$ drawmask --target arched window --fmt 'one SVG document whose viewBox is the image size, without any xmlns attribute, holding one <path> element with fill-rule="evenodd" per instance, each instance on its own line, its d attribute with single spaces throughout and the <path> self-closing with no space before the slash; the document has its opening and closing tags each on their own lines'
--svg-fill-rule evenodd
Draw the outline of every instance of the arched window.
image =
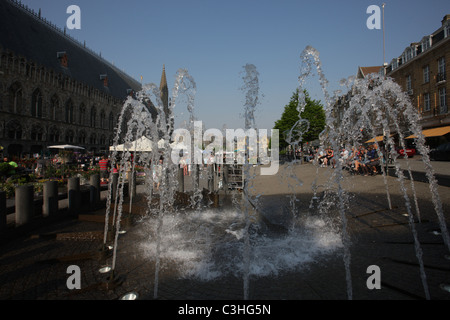
<svg viewBox="0 0 450 320">
<path fill-rule="evenodd" d="M 60 105 L 58 96 L 56 94 L 52 96 L 50 103 L 49 118 L 52 120 L 58 120 L 58 116 L 59 106 Z"/>
<path fill-rule="evenodd" d="M 31 131 L 31 139 L 32 141 L 36 141 L 38 142 L 43 141 L 44 131 L 44 129 L 39 125 L 33 125 Z"/>
<path fill-rule="evenodd" d="M 106 117 L 105 112 L 103 109 L 100 114 L 100 128 L 103 129 L 105 128 L 106 124 Z"/>
<path fill-rule="evenodd" d="M 90 126 L 94 128 L 95 126 L 96 128 L 96 112 L 95 107 L 94 105 L 91 109 L 90 118 Z"/>
<path fill-rule="evenodd" d="M 3 110 L 3 95 L 4 89 L 3 84 L 0 80 L 0 93 L 1 91 L 0 98 L 0 110 Z M 1 58 L 0 60 L 0 68 L 1 66 Z"/>
<path fill-rule="evenodd" d="M 22 95 L 23 93 L 21 84 L 19 82 L 15 82 L 10 86 L 9 91 L 9 111 L 13 113 L 17 114 L 22 112 L 22 107 L 23 99 Z"/>
<path fill-rule="evenodd" d="M 79 110 L 80 110 L 79 115 L 79 124 L 81 125 L 85 125 L 86 123 L 86 108 L 84 104 L 81 104 Z"/>
<path fill-rule="evenodd" d="M 60 133 L 57 127 L 54 126 L 49 129 L 49 133 L 48 138 L 49 142 L 55 143 L 59 142 L 60 138 Z"/>
<path fill-rule="evenodd" d="M 42 114 L 43 114 L 42 110 L 42 106 L 43 102 L 42 95 L 39 89 L 37 89 L 33 92 L 31 102 L 31 116 L 33 117 L 42 118 Z"/>
<path fill-rule="evenodd" d="M 104 135 L 103 134 L 100 138 L 100 145 L 106 146 L 106 136 Z"/>
<path fill-rule="evenodd" d="M 22 127 L 18 120 L 12 120 L 6 125 L 6 129 L 7 137 L 10 139 L 14 140 L 18 140 L 22 139 Z"/>
<path fill-rule="evenodd" d="M 109 117 L 108 128 L 110 131 L 114 130 L 114 116 L 112 112 L 110 112 Z"/>
<path fill-rule="evenodd" d="M 74 134 L 73 130 L 67 130 L 65 135 L 65 139 L 66 143 L 74 143 Z"/>
<path fill-rule="evenodd" d="M 84 144 L 86 143 L 86 132 L 83 130 L 78 133 L 78 143 L 83 145 Z"/>
<path fill-rule="evenodd" d="M 73 103 L 71 99 L 69 99 L 66 104 L 65 109 L 65 121 L 68 123 L 73 123 L 74 121 L 74 110 Z"/>
<path fill-rule="evenodd" d="M 96 134 L 94 133 L 92 133 L 90 137 L 89 143 L 92 145 L 95 145 L 96 143 L 96 139 L 97 141 L 96 136 Z"/>
</svg>

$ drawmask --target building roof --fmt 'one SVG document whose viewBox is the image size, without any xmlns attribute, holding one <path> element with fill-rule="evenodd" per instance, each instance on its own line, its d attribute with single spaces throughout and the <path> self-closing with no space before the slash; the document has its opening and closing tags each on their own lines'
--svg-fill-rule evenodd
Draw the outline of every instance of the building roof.
<svg viewBox="0 0 450 320">
<path fill-rule="evenodd" d="M 124 99 L 128 94 L 129 89 L 136 91 L 141 90 L 141 84 L 137 81 L 77 41 L 67 35 L 55 26 L 30 9 L 13 0 L 1 0 L 0 5 L 0 46 L 4 49 L 12 51 L 17 55 L 21 55 L 31 61 L 65 75 L 117 98 Z M 68 63 L 67 67 L 62 66 L 57 54 L 63 52 L 67 54 Z M 102 74 L 107 76 L 107 87 L 101 78 Z"/>
<path fill-rule="evenodd" d="M 369 74 L 375 73 L 379 73 L 381 68 L 383 68 L 383 66 L 372 66 L 370 67 L 358 67 L 357 79 L 358 78 L 364 78 Z"/>
</svg>

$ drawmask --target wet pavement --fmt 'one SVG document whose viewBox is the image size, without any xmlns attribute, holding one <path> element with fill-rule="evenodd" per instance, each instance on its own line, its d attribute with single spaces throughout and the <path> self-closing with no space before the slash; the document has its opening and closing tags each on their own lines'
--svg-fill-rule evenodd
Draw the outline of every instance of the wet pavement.
<svg viewBox="0 0 450 320">
<path fill-rule="evenodd" d="M 405 197 L 396 178 L 387 177 L 392 210 L 388 208 L 385 183 L 382 176 L 355 176 L 344 172 L 345 178 L 343 185 L 348 194 L 346 219 L 350 242 L 348 259 L 344 259 L 342 248 L 318 256 L 312 261 L 293 269 L 283 270 L 269 276 L 249 276 L 248 300 L 393 300 L 421 300 L 426 298 L 426 291 L 432 300 L 450 300 L 450 293 L 443 289 L 450 284 L 450 252 L 441 235 L 441 228 L 428 183 L 416 181 L 415 186 L 419 211 L 417 213 L 409 179 L 405 181 L 410 207 L 405 202 Z M 114 275 L 98 272 L 103 266 L 112 266 L 112 252 L 103 252 L 103 238 L 105 209 L 91 210 L 70 214 L 62 210 L 56 218 L 47 219 L 39 218 L 28 227 L 19 229 L 10 226 L 7 232 L 2 234 L 0 248 L 0 300 L 116 300 L 131 292 L 135 292 L 140 300 L 238 300 L 244 299 L 243 278 L 230 274 L 208 281 L 180 276 L 177 264 L 168 260 L 160 260 L 159 275 L 155 278 L 155 259 L 142 253 L 139 243 L 147 239 L 141 228 L 146 210 L 142 197 L 141 185 L 131 213 L 120 229 L 127 232 L 119 236 Z M 283 176 L 285 165 L 277 176 L 257 178 L 254 182 L 255 192 L 261 193 L 261 214 L 273 224 L 284 225 L 291 192 L 289 176 Z M 311 186 L 314 181 L 317 195 L 323 197 L 332 168 L 319 168 L 306 164 L 293 167 L 303 184 L 295 189 L 299 205 L 306 214 L 313 192 Z M 450 196 L 449 187 L 442 185 L 437 187 L 447 228 L 449 224 Z M 67 272 L 70 265 L 79 267 L 81 278 L 81 289 L 68 290 L 72 274 Z M 372 273 L 367 271 L 370 266 L 379 266 L 381 289 L 368 289 Z M 334 222 L 341 218 L 337 209 L 326 213 Z M 445 174 L 450 163 L 439 163 L 440 174 Z M 409 224 L 408 209 L 414 217 L 414 224 Z M 221 194 L 221 205 L 230 199 Z M 336 226 L 340 231 L 344 225 L 340 222 Z M 124 212 L 128 213 L 128 206 L 124 205 Z M 424 256 L 420 259 L 416 256 L 418 252 Z"/>
</svg>

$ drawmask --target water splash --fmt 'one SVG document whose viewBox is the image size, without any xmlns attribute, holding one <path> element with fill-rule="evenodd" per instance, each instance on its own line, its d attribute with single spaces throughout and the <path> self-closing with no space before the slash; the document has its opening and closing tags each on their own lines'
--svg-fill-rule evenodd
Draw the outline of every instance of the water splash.
<svg viewBox="0 0 450 320">
<path fill-rule="evenodd" d="M 421 154 L 426 170 L 433 203 L 440 223 L 444 230 L 443 236 L 444 242 L 448 245 L 448 234 L 446 229 L 442 211 L 442 207 L 437 190 L 437 185 L 429 159 L 428 152 L 418 119 L 418 113 L 413 107 L 408 97 L 392 79 L 375 74 L 371 74 L 364 79 L 355 79 L 352 89 L 352 93 L 345 110 L 334 110 L 335 114 L 342 113 L 341 119 L 336 119 L 334 127 L 339 134 L 341 144 L 346 142 L 355 143 L 363 140 L 361 128 L 366 128 L 368 133 L 375 138 L 377 132 L 383 132 L 384 140 L 388 154 L 383 155 L 378 142 L 374 139 L 378 151 L 379 157 L 384 156 L 385 161 L 390 158 L 393 164 L 403 196 L 408 214 L 408 220 L 414 240 L 415 251 L 419 264 L 422 283 L 426 298 L 430 298 L 422 256 L 423 254 L 418 238 L 412 206 L 405 184 L 405 176 L 397 159 L 398 155 L 391 129 L 397 134 L 400 147 L 406 149 L 404 140 L 405 135 L 400 124 L 402 120 L 407 122 L 407 126 L 416 136 L 416 146 Z M 406 162 L 418 220 L 420 223 L 420 213 L 410 165 L 406 154 L 405 157 Z M 390 199 L 385 176 L 384 166 L 382 166 L 389 203 Z"/>
<path fill-rule="evenodd" d="M 348 230 L 346 212 L 347 194 L 342 186 L 343 177 L 342 170 L 342 164 L 340 154 L 337 150 L 340 150 L 339 137 L 339 132 L 337 128 L 335 114 L 332 109 L 332 100 L 328 92 L 328 82 L 322 69 L 319 53 L 314 47 L 307 46 L 300 56 L 304 67 L 304 71 L 299 78 L 301 85 L 311 73 L 314 66 L 319 78 L 319 83 L 322 89 L 325 101 L 326 129 L 327 141 L 333 150 L 335 150 L 334 159 L 336 163 L 336 167 L 330 178 L 329 186 L 336 185 L 336 192 L 337 208 L 340 214 L 342 225 L 342 237 L 344 253 L 344 263 L 346 272 L 347 292 L 348 299 L 351 300 L 353 296 L 351 272 L 350 269 L 351 257 L 350 250 L 351 242 Z M 325 193 L 325 197 L 322 201 L 326 203 L 330 203 L 326 196 L 330 193 Z"/>
<path fill-rule="evenodd" d="M 243 193 L 243 210 L 245 219 L 244 238 L 243 263 L 244 265 L 244 299 L 248 301 L 249 293 L 249 289 L 251 258 L 250 234 L 249 229 L 252 222 L 251 211 L 257 208 L 257 201 L 254 200 L 250 194 L 249 186 L 250 186 L 255 176 L 250 173 L 251 165 L 248 158 L 250 156 L 249 147 L 249 137 L 246 137 L 245 150 L 245 163 L 243 167 L 244 178 Z M 241 90 L 245 91 L 245 102 L 244 106 L 245 114 L 245 130 L 248 131 L 256 128 L 255 113 L 256 108 L 259 101 L 259 94 L 260 90 L 259 85 L 259 74 L 256 68 L 253 64 L 248 64 L 244 66 L 245 73 L 243 77 L 244 84 Z"/>
</svg>

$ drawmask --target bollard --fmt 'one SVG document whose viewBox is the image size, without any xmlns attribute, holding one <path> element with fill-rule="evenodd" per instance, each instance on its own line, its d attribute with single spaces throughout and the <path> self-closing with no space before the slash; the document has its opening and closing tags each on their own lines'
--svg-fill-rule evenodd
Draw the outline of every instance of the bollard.
<svg viewBox="0 0 450 320">
<path fill-rule="evenodd" d="M 90 204 L 97 204 L 100 200 L 100 191 L 101 193 L 100 184 L 100 175 L 96 174 L 95 174 L 90 177 Z"/>
<path fill-rule="evenodd" d="M 26 185 L 15 188 L 15 216 L 16 226 L 20 226 L 29 223 L 32 219 L 34 215 L 34 187 L 31 185 Z"/>
<path fill-rule="evenodd" d="M 0 231 L 6 229 L 7 223 L 7 216 L 6 197 L 6 192 L 2 191 L 0 191 Z"/>
<path fill-rule="evenodd" d="M 70 211 L 76 210 L 80 208 L 81 197 L 80 190 L 80 179 L 77 177 L 73 177 L 75 178 L 70 178 L 68 181 L 68 207 Z"/>
<path fill-rule="evenodd" d="M 118 188 L 119 173 L 113 173 L 112 177 L 111 188 L 111 200 L 115 200 L 117 188 Z"/>
<path fill-rule="evenodd" d="M 57 213 L 58 209 L 58 183 L 55 181 L 48 181 L 44 183 L 43 190 L 43 216 L 46 217 Z"/>
<path fill-rule="evenodd" d="M 180 193 L 184 193 L 185 189 L 184 182 L 184 170 L 183 168 L 179 168 L 178 171 L 178 190 Z"/>
</svg>

